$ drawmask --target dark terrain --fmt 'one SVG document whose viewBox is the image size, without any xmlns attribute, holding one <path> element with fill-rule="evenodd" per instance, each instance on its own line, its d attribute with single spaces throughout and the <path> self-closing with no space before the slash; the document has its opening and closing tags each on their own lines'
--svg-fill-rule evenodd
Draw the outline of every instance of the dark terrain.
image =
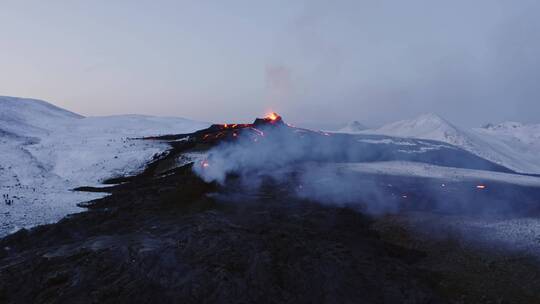
<svg viewBox="0 0 540 304">
<path fill-rule="evenodd" d="M 175 160 L 185 151 L 204 150 L 214 145 L 216 141 L 177 141 L 183 136 L 160 138 L 171 141 L 171 152 L 157 157 L 139 176 L 114 178 L 106 190 L 111 196 L 85 204 L 89 211 L 67 217 L 58 223 L 21 231 L 0 240 L 0 303 L 540 303 L 540 281 L 538 264 L 527 258 L 501 257 L 463 247 L 450 236 L 431 240 L 408 230 L 399 220 L 400 214 L 386 217 L 365 216 L 359 207 L 326 205 L 290 196 L 287 186 L 270 180 L 257 192 L 245 193 L 232 176 L 226 186 L 204 182 L 192 172 L 190 164 L 175 169 Z M 402 212 L 430 212 L 431 192 L 429 183 L 416 179 L 366 176 L 371 185 L 383 187 L 389 183 L 396 184 L 385 199 L 399 199 L 401 193 L 408 193 Z M 537 190 L 520 188 L 513 191 L 523 194 L 523 210 L 536 212 Z M 476 199 L 478 206 L 473 212 L 485 210 L 489 200 Z M 449 184 L 449 195 L 464 185 Z M 501 198 L 505 194 L 492 190 L 490 198 Z M 103 191 L 103 189 L 81 188 L 86 191 Z M 206 134 L 197 134 L 194 138 L 203 138 Z M 491 164 L 478 162 L 482 166 Z"/>
</svg>

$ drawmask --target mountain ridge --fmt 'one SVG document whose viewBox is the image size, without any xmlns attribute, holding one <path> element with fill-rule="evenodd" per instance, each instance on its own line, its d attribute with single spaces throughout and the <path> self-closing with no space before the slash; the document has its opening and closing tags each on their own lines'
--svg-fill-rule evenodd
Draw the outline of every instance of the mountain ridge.
<svg viewBox="0 0 540 304">
<path fill-rule="evenodd" d="M 412 119 L 402 120 L 387 124 L 379 128 L 360 131 L 364 134 L 372 134 L 411 138 L 426 139 L 440 141 L 457 146 L 481 157 L 522 173 L 536 174 L 540 173 L 540 124 L 533 124 L 529 125 L 517 122 L 507 122 L 486 125 L 482 128 L 463 129 L 458 127 L 439 115 L 432 113 L 427 113 Z"/>
</svg>

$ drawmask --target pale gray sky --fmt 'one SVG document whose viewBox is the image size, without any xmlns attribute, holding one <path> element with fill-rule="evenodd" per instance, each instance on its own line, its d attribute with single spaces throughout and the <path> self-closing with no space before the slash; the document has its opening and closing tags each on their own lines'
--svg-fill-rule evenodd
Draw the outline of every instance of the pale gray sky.
<svg viewBox="0 0 540 304">
<path fill-rule="evenodd" d="M 20 1 L 0 0 L 0 95 L 41 98 L 84 115 L 103 115 L 129 113 L 182 116 L 205 121 L 247 121 L 271 109 L 281 113 L 288 121 L 340 123 L 356 119 L 371 126 L 428 112 L 435 112 L 460 125 L 472 126 L 491 121 L 515 120 L 540 123 L 540 0 L 504 0 L 314 1 L 172 1 L 82 0 Z"/>
</svg>

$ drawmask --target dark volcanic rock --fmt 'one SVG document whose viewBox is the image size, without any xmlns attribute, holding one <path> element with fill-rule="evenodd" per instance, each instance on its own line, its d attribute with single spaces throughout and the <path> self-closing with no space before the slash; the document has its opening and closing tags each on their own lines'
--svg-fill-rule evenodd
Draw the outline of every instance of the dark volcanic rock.
<svg viewBox="0 0 540 304">
<path fill-rule="evenodd" d="M 9 303 L 439 303 L 431 288 L 435 276 L 414 266 L 423 257 L 423 253 L 388 244 L 369 228 L 370 220 L 359 213 L 346 208 L 323 207 L 316 204 L 268 196 L 224 202 L 210 198 L 206 194 L 217 190 L 214 185 L 206 184 L 192 174 L 188 166 L 157 177 L 135 178 L 132 182 L 111 188 L 113 195 L 93 203 L 88 212 L 71 216 L 56 224 L 39 227 L 29 231 L 23 230 L 0 241 L 0 302 Z"/>
</svg>

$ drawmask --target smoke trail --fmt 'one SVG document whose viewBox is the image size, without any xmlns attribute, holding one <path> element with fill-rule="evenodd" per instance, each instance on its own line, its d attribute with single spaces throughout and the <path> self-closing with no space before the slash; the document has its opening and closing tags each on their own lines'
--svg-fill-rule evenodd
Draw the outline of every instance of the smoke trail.
<svg viewBox="0 0 540 304">
<path fill-rule="evenodd" d="M 374 159 L 379 156 L 375 155 L 368 149 L 361 151 L 348 136 L 332 135 L 282 126 L 264 126 L 260 129 L 264 135 L 254 138 L 248 134 L 241 135 L 235 142 L 226 142 L 210 150 L 203 165 L 195 165 L 194 170 L 202 179 L 208 182 L 216 181 L 221 184 L 226 184 L 228 175 L 233 174 L 240 177 L 241 184 L 248 191 L 257 190 L 262 184 L 264 180 L 269 178 L 279 184 L 292 186 L 292 194 L 299 198 L 325 203 L 342 205 L 349 204 L 359 205 L 363 202 L 371 202 L 364 206 L 365 210 L 371 213 L 396 212 L 396 205 L 393 200 L 383 199 L 379 189 L 370 181 L 365 180 L 360 184 L 358 175 L 346 170 L 341 170 L 331 165 L 337 163 Z"/>
</svg>

